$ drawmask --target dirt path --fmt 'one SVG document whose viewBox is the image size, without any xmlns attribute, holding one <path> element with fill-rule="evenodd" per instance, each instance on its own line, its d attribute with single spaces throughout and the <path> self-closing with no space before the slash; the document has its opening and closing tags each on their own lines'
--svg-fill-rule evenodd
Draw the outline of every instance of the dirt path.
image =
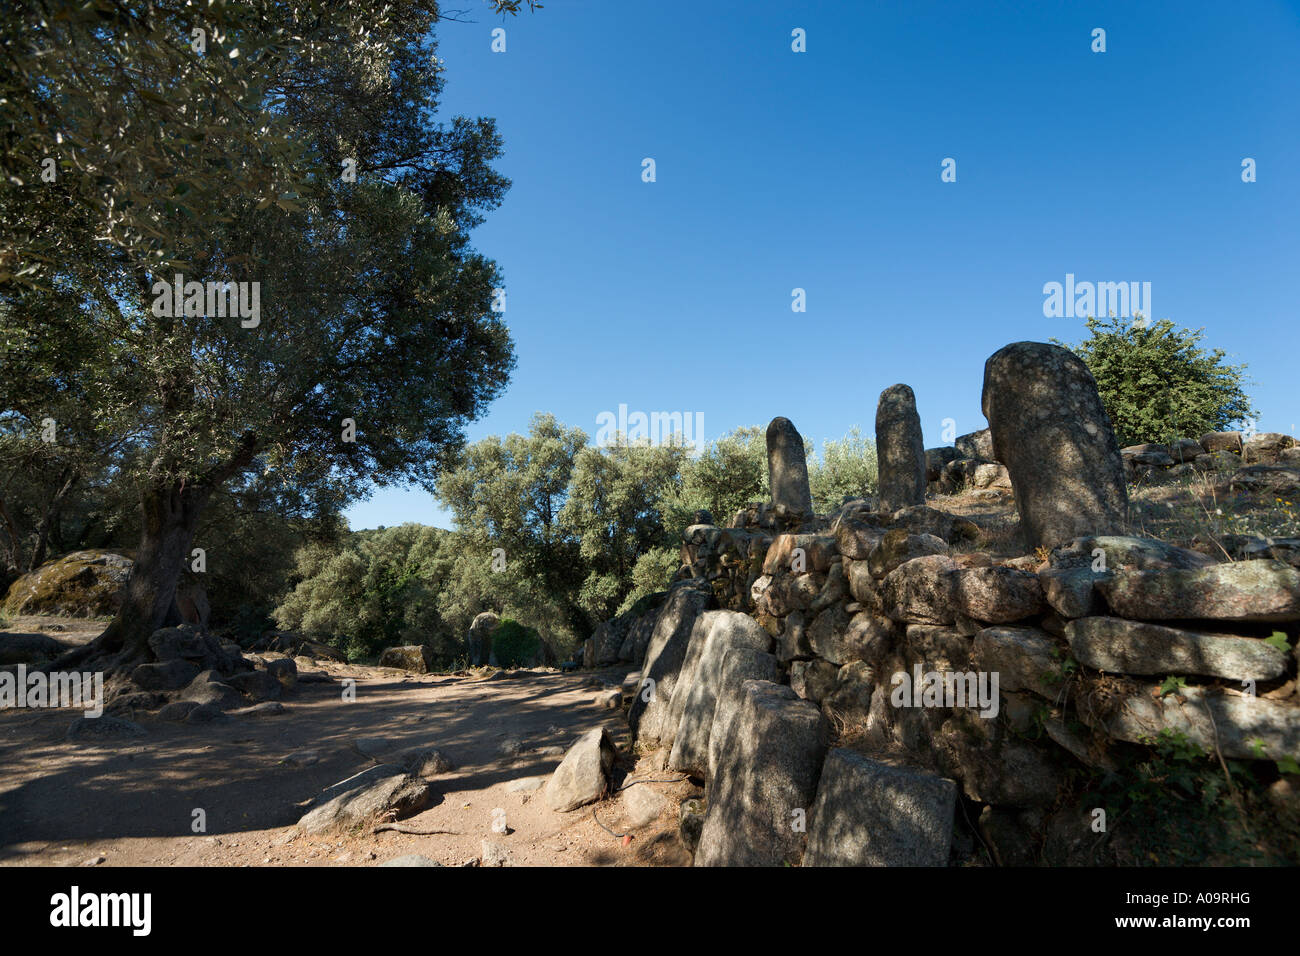
<svg viewBox="0 0 1300 956">
<path fill-rule="evenodd" d="M 676 803 L 691 792 L 689 784 L 646 783 L 671 798 L 658 820 L 634 830 L 630 841 L 618 839 L 594 821 L 591 806 L 563 815 L 546 808 L 540 789 L 511 791 L 510 782 L 551 773 L 574 737 L 603 724 L 621 749 L 614 785 L 637 777 L 678 775 L 634 769 L 623 712 L 598 708 L 591 672 L 519 671 L 485 680 L 459 676 L 410 675 L 394 670 L 321 663 L 316 673 L 337 679 L 329 682 L 302 682 L 284 697 L 285 713 L 208 725 L 171 724 L 142 713 L 135 718 L 149 733 L 143 738 L 101 743 L 67 742 L 63 736 L 78 712 L 0 710 L 0 865 L 113 866 L 375 865 L 399 856 L 417 853 L 446 865 L 473 864 L 485 838 L 508 850 L 513 865 L 679 865 L 689 861 L 677 838 Z M 307 836 L 295 827 L 304 803 L 326 788 L 404 749 L 436 746 L 454 761 L 455 769 L 434 779 L 435 798 L 428 810 L 401 822 L 414 829 L 454 831 L 432 836 L 362 832 Z M 628 830 L 622 797 L 614 795 L 594 806 L 601 823 L 620 834 Z M 510 834 L 492 834 L 492 811 L 504 808 Z M 344 702 L 339 677 L 356 678 L 356 702 Z M 206 812 L 206 833 L 191 831 L 196 808 Z M 595 676 L 616 685 L 625 672 L 608 670 Z M 382 752 L 376 761 L 361 751 Z"/>
</svg>

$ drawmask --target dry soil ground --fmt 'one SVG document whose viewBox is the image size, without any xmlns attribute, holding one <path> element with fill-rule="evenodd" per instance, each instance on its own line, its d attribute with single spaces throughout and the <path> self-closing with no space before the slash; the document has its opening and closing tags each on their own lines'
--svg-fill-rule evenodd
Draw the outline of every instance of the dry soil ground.
<svg viewBox="0 0 1300 956">
<path fill-rule="evenodd" d="M 660 819 L 639 828 L 628 827 L 621 794 L 567 814 L 549 810 L 540 790 L 508 790 L 509 782 L 550 773 L 574 737 L 603 724 L 621 749 L 614 787 L 639 778 L 681 776 L 652 770 L 650 759 L 635 768 L 622 711 L 599 709 L 590 671 L 580 675 L 543 670 L 502 672 L 488 679 L 475 675 L 410 675 L 399 671 L 321 662 L 301 672 L 329 675 L 330 682 L 302 682 L 284 697 L 285 714 L 203 725 L 164 722 L 143 713 L 134 718 L 149 731 L 143 738 L 100 743 L 68 742 L 63 735 L 78 714 L 68 710 L 0 710 L 0 865 L 115 866 L 375 865 L 402 855 L 419 854 L 449 866 L 478 861 L 485 838 L 506 849 L 515 865 L 678 865 L 689 861 L 677 837 L 676 804 L 692 791 L 689 784 L 643 783 L 670 798 Z M 295 828 L 305 803 L 326 787 L 378 762 L 361 751 L 392 753 L 435 745 L 454 761 L 456 769 L 433 778 L 435 796 L 427 810 L 401 822 L 414 829 L 452 831 L 430 835 L 361 831 L 308 836 Z M 64 620 L 59 639 L 84 639 L 96 630 Z M 493 810 L 504 808 L 509 834 L 492 833 Z M 341 677 L 356 678 L 356 701 L 344 702 Z M 10 623 L 15 632 L 55 623 L 28 618 Z M 192 832 L 195 809 L 206 811 L 206 832 Z M 625 672 L 608 670 L 596 675 L 616 685 Z M 512 739 L 524 748 L 514 756 L 506 752 Z"/>
</svg>

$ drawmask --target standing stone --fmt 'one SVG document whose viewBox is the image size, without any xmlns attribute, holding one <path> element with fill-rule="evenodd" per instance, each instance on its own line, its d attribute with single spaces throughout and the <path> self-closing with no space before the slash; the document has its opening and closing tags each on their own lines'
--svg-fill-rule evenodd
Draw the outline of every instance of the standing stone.
<svg viewBox="0 0 1300 956">
<path fill-rule="evenodd" d="M 701 619 L 715 615 L 689 689 L 679 684 L 674 694 L 674 704 L 682 696 L 681 714 L 668 764 L 669 770 L 688 770 L 703 772 L 707 769 L 710 738 L 728 652 L 735 648 L 748 648 L 766 654 L 772 647 L 772 637 L 749 616 L 733 611 L 705 612 Z"/>
<path fill-rule="evenodd" d="M 665 749 L 671 750 L 675 744 L 676 736 L 688 698 L 695 684 L 698 667 L 711 632 L 720 617 L 731 612 L 713 610 L 703 612 L 696 617 L 688 643 L 687 650 L 672 691 L 672 696 L 662 716 L 658 744 Z M 761 627 L 755 623 L 756 629 L 763 631 Z"/>
<path fill-rule="evenodd" d="M 769 485 L 774 506 L 783 505 L 791 511 L 811 515 L 813 511 L 803 439 L 788 418 L 776 417 L 768 426 L 766 436 L 769 476 Z"/>
<path fill-rule="evenodd" d="M 1008 468 L 1027 548 L 1054 547 L 1084 534 L 1107 534 L 1121 531 L 1128 507 L 1124 468 L 1117 442 L 1092 376 L 1083 361 L 1066 349 L 1046 343 L 1020 342 L 1003 347 L 986 361 L 981 408 L 990 424 L 996 459 Z"/>
<path fill-rule="evenodd" d="M 674 587 L 657 618 L 642 670 L 642 683 L 629 708 L 628 721 L 638 743 L 651 748 L 658 746 L 675 688 L 685 661 L 696 619 L 702 613 L 712 597 L 711 590 L 687 583 Z"/>
<path fill-rule="evenodd" d="M 726 651 L 718 683 L 717 699 L 710 730 L 708 749 L 707 777 L 711 779 L 715 776 L 724 754 L 732 744 L 734 724 L 744 699 L 743 688 L 746 681 L 755 680 L 777 683 L 780 677 L 776 656 L 769 653 L 746 647 L 733 647 Z"/>
<path fill-rule="evenodd" d="M 500 620 L 495 613 L 487 611 L 476 616 L 471 624 L 468 637 L 468 644 L 470 664 L 475 666 L 488 664 L 492 653 L 492 635 Z"/>
<path fill-rule="evenodd" d="M 890 513 L 906 507 L 924 503 L 926 486 L 926 462 L 921 425 L 912 388 L 903 384 L 896 384 L 881 392 L 876 417 L 876 440 L 879 469 L 879 490 L 880 512 Z"/>
</svg>

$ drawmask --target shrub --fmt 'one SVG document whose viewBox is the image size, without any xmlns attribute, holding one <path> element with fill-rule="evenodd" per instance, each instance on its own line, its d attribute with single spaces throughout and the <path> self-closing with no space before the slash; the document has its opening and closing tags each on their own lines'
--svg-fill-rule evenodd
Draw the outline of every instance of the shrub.
<svg viewBox="0 0 1300 956">
<path fill-rule="evenodd" d="M 1201 330 L 1180 329 L 1167 319 L 1140 327 L 1117 317 L 1105 321 L 1090 317 L 1085 324 L 1092 336 L 1077 346 L 1067 346 L 1085 362 L 1097 383 L 1099 394 L 1121 445 L 1168 441 L 1181 437 L 1195 438 L 1208 431 L 1224 430 L 1257 414 L 1245 393 L 1245 365 L 1225 365 L 1223 350 L 1205 351 L 1197 346 L 1203 337 Z"/>
<path fill-rule="evenodd" d="M 525 626 L 510 618 L 503 618 L 492 634 L 492 648 L 498 667 L 519 667 L 531 662 L 535 659 L 541 647 L 541 639 L 536 629 Z"/>
</svg>

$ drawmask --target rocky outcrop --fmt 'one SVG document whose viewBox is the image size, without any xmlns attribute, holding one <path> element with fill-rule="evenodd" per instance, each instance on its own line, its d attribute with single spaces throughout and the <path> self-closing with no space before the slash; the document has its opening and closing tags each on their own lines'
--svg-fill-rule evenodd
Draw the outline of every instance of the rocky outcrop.
<svg viewBox="0 0 1300 956">
<path fill-rule="evenodd" d="M 84 550 L 70 553 L 47 563 L 14 581 L 5 597 L 4 612 L 10 616 L 43 614 L 77 617 L 112 617 L 121 606 L 123 590 L 129 578 L 133 562 L 128 553 L 100 550 Z"/>
</svg>

